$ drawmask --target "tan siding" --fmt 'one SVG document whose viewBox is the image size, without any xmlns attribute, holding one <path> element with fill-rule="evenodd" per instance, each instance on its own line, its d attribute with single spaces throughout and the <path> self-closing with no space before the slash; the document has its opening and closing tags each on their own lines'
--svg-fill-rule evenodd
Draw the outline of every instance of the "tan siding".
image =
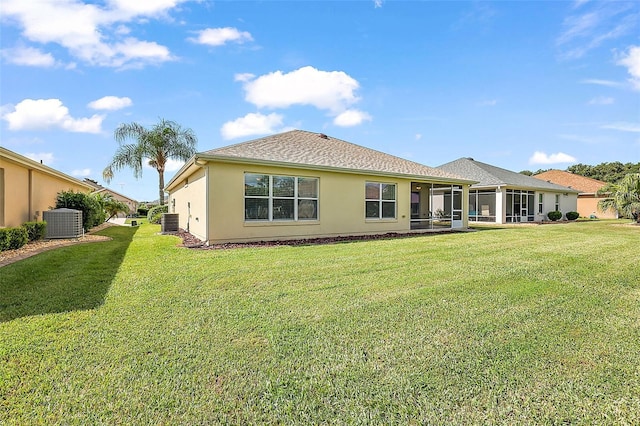
<svg viewBox="0 0 640 426">
<path fill-rule="evenodd" d="M 581 217 L 590 217 L 590 215 L 595 214 L 597 218 L 604 219 L 617 219 L 618 215 L 616 211 L 609 210 L 605 212 L 601 211 L 598 207 L 598 202 L 603 198 L 598 198 L 590 196 L 588 197 L 584 197 L 580 196 L 582 197 L 578 197 L 577 203 L 578 207 L 578 211 Z"/>
<path fill-rule="evenodd" d="M 188 229 L 191 234 L 202 240 L 207 240 L 206 223 L 206 216 L 207 212 L 206 203 L 206 191 L 207 185 L 205 168 L 200 168 L 183 180 L 176 189 L 172 190 L 169 200 L 169 213 L 178 213 L 179 227 L 186 230 Z"/>
<path fill-rule="evenodd" d="M 31 167 L 28 159 L 16 156 L 19 160 L 13 161 L 8 157 L 0 156 L 0 168 L 4 170 L 3 188 L 0 192 L 4 192 L 4 222 L 1 226 L 16 227 L 27 221 L 42 220 L 42 212 L 55 206 L 56 198 L 58 192 L 72 190 L 78 192 L 89 192 L 88 187 L 72 178 L 65 179 L 59 172 L 49 172 L 47 167 Z"/>
<path fill-rule="evenodd" d="M 324 171 L 312 171 L 281 167 L 247 165 L 224 163 L 210 163 L 210 179 L 209 198 L 210 202 L 209 221 L 209 239 L 210 243 L 236 241 L 311 238 L 344 235 L 353 235 L 376 234 L 392 232 L 408 232 L 410 228 L 410 188 L 411 180 L 402 178 L 379 177 L 374 175 L 335 173 Z M 319 221 L 244 222 L 244 172 L 277 175 L 319 177 Z M 365 185 L 366 181 L 384 182 L 397 184 L 397 220 L 365 220 Z M 176 191 L 176 198 L 180 191 Z"/>
</svg>

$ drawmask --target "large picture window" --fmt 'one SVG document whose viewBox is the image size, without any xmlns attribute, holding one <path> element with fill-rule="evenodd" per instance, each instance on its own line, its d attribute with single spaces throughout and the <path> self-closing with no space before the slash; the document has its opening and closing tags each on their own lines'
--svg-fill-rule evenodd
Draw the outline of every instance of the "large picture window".
<svg viewBox="0 0 640 426">
<path fill-rule="evenodd" d="M 396 185 L 376 182 L 367 182 L 365 185 L 365 217 L 368 219 L 391 219 L 396 218 Z"/>
<path fill-rule="evenodd" d="M 244 191 L 245 203 L 245 221 L 285 221 L 318 220 L 318 179 L 314 178 L 245 173 Z"/>
</svg>

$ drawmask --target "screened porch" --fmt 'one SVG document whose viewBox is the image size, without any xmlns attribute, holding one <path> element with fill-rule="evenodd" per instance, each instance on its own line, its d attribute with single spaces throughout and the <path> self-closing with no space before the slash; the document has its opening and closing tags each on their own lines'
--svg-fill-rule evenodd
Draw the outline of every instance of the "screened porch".
<svg viewBox="0 0 640 426">
<path fill-rule="evenodd" d="M 411 187 L 411 230 L 421 230 L 461 228 L 463 225 L 463 216 L 462 203 L 463 191 L 462 186 L 458 185 L 454 185 L 420 182 L 412 182 Z"/>
</svg>

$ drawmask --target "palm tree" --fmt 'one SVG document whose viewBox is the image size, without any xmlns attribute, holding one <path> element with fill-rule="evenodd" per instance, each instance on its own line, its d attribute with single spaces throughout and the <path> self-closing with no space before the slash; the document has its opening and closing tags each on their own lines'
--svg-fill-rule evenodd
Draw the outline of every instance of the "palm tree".
<svg viewBox="0 0 640 426">
<path fill-rule="evenodd" d="M 128 214 L 130 210 L 129 206 L 123 202 L 115 199 L 112 194 L 106 193 L 108 194 L 94 194 L 95 197 L 101 205 L 103 209 L 106 214 L 106 221 L 108 221 L 112 218 L 117 216 L 120 213 Z"/>
<path fill-rule="evenodd" d="M 605 195 L 609 197 L 599 201 L 598 206 L 600 210 L 605 211 L 613 208 L 626 217 L 632 217 L 640 224 L 640 173 L 630 173 L 617 182 L 608 184 L 598 191 L 598 195 Z"/>
<path fill-rule="evenodd" d="M 186 161 L 195 154 L 197 141 L 195 134 L 191 129 L 183 129 L 180 125 L 173 121 L 163 119 L 149 129 L 135 122 L 122 124 L 114 130 L 114 138 L 120 145 L 111 162 L 103 171 L 103 177 L 107 183 L 112 179 L 115 171 L 128 167 L 133 169 L 135 178 L 141 178 L 143 167 L 143 161 L 147 161 L 148 165 L 156 169 L 159 175 L 159 204 L 164 205 L 164 173 L 167 160 L 172 159 Z M 123 143 L 129 138 L 134 139 L 135 143 L 127 144 Z"/>
</svg>

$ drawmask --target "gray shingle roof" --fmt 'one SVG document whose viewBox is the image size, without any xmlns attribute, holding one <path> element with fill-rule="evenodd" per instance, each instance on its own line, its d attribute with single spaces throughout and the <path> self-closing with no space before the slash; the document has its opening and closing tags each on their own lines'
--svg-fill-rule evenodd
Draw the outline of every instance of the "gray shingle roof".
<svg viewBox="0 0 640 426">
<path fill-rule="evenodd" d="M 256 161 L 282 163 L 338 169 L 419 176 L 459 181 L 467 180 L 444 170 L 430 167 L 322 134 L 300 130 L 289 131 L 237 144 L 214 149 L 197 154 L 196 157 L 223 158 L 240 159 L 248 161 Z"/>
<path fill-rule="evenodd" d="M 525 175 L 504 169 L 484 163 L 468 158 L 461 158 L 437 167 L 448 172 L 453 173 L 478 182 L 470 187 L 473 188 L 479 188 L 503 186 L 535 190 L 547 190 L 578 193 L 578 191 L 570 188 L 548 182 Z"/>
</svg>

